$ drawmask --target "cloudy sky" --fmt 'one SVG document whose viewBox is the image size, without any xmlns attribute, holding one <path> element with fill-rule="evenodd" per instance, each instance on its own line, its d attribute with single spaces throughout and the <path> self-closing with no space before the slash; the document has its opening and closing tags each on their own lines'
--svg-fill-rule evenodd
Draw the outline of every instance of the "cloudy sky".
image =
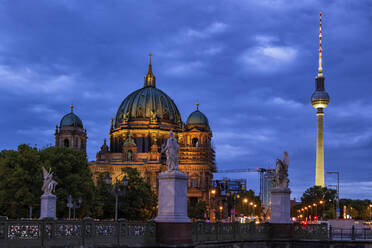
<svg viewBox="0 0 372 248">
<path fill-rule="evenodd" d="M 157 86 L 169 95 L 177 104 L 184 122 L 195 107 L 196 100 L 200 101 L 200 110 L 208 116 L 211 125 L 218 169 L 252 168 L 274 166 L 275 159 L 282 156 L 284 149 L 289 152 L 291 160 L 289 171 L 293 196 L 299 197 L 305 189 L 314 184 L 315 169 L 316 115 L 309 99 L 314 90 L 317 62 L 319 11 L 323 11 L 323 39 L 325 84 L 331 98 L 330 106 L 325 110 L 325 170 L 341 171 L 341 197 L 358 198 L 372 198 L 372 62 L 372 2 L 365 0 L 320 1 L 314 0 L 295 1 L 275 0 L 220 0 L 179 0 L 140 1 L 136 0 L 79 1 L 73 0 L 1 1 L 0 6 L 0 138 L 0 149 L 15 149 L 21 142 L 41 147 L 54 144 L 54 131 L 62 116 L 69 112 L 69 104 L 75 104 L 75 112 L 80 116 L 88 133 L 88 160 L 93 160 L 109 130 L 110 118 L 114 117 L 121 102 L 131 92 L 143 86 L 143 77 L 146 72 L 149 52 L 153 53 L 153 70 L 157 78 Z M 254 173 L 226 175 L 233 178 L 247 178 L 249 187 L 258 191 L 258 175 Z M 326 185 L 335 184 L 335 176 L 326 176 Z"/>
</svg>

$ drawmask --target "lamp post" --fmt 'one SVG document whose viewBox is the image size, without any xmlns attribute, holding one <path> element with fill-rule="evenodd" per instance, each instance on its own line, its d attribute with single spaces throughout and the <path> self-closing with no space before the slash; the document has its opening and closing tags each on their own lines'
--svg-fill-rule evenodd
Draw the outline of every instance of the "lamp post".
<svg viewBox="0 0 372 248">
<path fill-rule="evenodd" d="M 220 214 L 220 220 L 224 219 L 223 218 L 223 206 L 221 205 L 219 206 Z"/>
<path fill-rule="evenodd" d="M 215 189 L 211 189 L 210 191 L 209 189 L 209 217 L 211 222 L 214 222 L 215 221 L 214 204 L 214 199 L 216 192 L 216 190 Z M 212 198 L 211 200 L 211 196 L 212 194 Z M 213 204 L 213 208 L 212 206 Z"/>
<path fill-rule="evenodd" d="M 118 219 L 118 197 L 123 195 L 126 193 L 126 189 L 128 185 L 128 181 L 125 175 L 122 180 L 118 182 L 118 180 L 117 179 L 111 191 L 111 193 L 115 198 L 115 221 L 119 220 Z M 112 185 L 112 179 L 108 173 L 105 179 L 105 180 L 105 181 L 107 185 Z M 121 186 L 125 186 L 124 187 L 122 190 Z"/>
<path fill-rule="evenodd" d="M 337 216 L 335 217 L 339 218 L 340 209 L 339 208 L 339 172 L 336 171 L 330 172 L 330 171 L 326 173 L 328 174 L 336 174 L 337 176 L 337 207 L 336 214 Z"/>
<path fill-rule="evenodd" d="M 325 202 L 322 200 L 319 201 L 319 206 L 321 207 L 320 214 L 321 212 L 320 216 L 322 220 L 323 218 L 322 219 L 323 215 L 322 217 L 323 214 L 323 209 L 322 204 Z"/>
<path fill-rule="evenodd" d="M 70 194 L 67 199 L 67 206 L 69 209 L 69 219 L 71 219 L 71 207 L 73 210 L 73 219 L 77 218 L 76 217 L 76 209 L 79 208 L 80 208 L 82 202 L 82 198 L 80 196 L 77 201 L 72 198 L 71 194 Z"/>
</svg>

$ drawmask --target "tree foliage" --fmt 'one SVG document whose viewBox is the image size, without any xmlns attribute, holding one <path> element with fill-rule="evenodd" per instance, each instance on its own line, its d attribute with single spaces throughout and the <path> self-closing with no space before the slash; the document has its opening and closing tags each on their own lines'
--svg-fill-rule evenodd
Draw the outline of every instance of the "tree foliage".
<svg viewBox="0 0 372 248">
<path fill-rule="evenodd" d="M 9 150 L 4 150 L 0 152 L 0 215 L 5 215 L 11 218 L 29 217 L 29 206 L 33 206 L 33 216 L 35 217 L 40 204 L 41 189 L 42 183 L 42 174 L 40 164 L 41 162 L 39 153 L 37 149 L 26 145 L 19 145 L 17 151 Z"/>
<path fill-rule="evenodd" d="M 332 189 L 329 189 L 325 187 L 318 186 L 314 186 L 309 188 L 303 193 L 303 195 L 301 198 L 301 202 L 304 204 L 309 204 L 318 203 L 319 201 L 323 201 L 325 205 L 326 210 L 327 209 L 333 206 L 336 200 L 336 197 L 337 191 Z"/>
<path fill-rule="evenodd" d="M 188 217 L 194 219 L 204 219 L 206 214 L 207 209 L 206 206 L 206 202 L 202 200 L 200 200 L 194 205 L 196 206 L 192 206 L 192 203 L 191 205 L 189 200 L 188 203 Z"/>
<path fill-rule="evenodd" d="M 255 196 L 255 192 L 253 190 L 249 190 L 247 191 L 243 191 L 239 194 L 239 198 L 235 197 L 235 200 L 236 216 L 247 216 L 254 215 L 252 216 L 259 215 L 262 211 L 262 204 L 259 196 Z"/>
<path fill-rule="evenodd" d="M 149 183 L 145 182 L 136 169 L 128 167 L 123 169 L 123 173 L 127 175 L 128 185 L 125 195 L 120 198 L 120 205 L 119 218 L 124 218 L 130 220 L 146 220 L 156 217 L 157 208 L 157 195 L 153 192 Z"/>
<path fill-rule="evenodd" d="M 77 212 L 78 216 L 91 216 L 93 213 L 92 209 L 94 198 L 94 186 L 90 170 L 88 167 L 85 153 L 71 149 L 60 147 L 49 147 L 41 150 L 27 145 L 20 145 L 17 151 L 5 150 L 1 151 L 0 156 L 0 215 L 5 215 L 11 218 L 28 218 L 29 205 L 33 207 L 33 217 L 39 217 L 40 211 L 40 197 L 42 193 L 41 187 L 43 182 L 42 171 L 42 166 L 48 170 L 51 169 L 54 173 L 54 178 L 58 183 L 55 194 L 57 197 L 57 215 L 59 218 L 68 217 L 68 210 L 66 206 L 67 197 L 70 193 L 76 199 L 82 196 L 83 202 Z"/>
</svg>

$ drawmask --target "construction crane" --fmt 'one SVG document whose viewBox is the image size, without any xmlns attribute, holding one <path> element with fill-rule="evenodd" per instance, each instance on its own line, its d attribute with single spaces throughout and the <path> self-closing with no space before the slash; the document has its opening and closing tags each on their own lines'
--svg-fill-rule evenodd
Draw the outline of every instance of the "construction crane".
<svg viewBox="0 0 372 248">
<path fill-rule="evenodd" d="M 245 169 L 238 169 L 222 170 L 218 170 L 214 173 L 235 173 L 254 172 L 258 172 L 260 175 L 260 187 L 259 194 L 261 202 L 263 202 L 264 183 L 264 174 L 265 172 L 272 173 L 274 172 L 274 169 L 258 168 L 254 169 L 252 168 L 249 168 Z"/>
</svg>

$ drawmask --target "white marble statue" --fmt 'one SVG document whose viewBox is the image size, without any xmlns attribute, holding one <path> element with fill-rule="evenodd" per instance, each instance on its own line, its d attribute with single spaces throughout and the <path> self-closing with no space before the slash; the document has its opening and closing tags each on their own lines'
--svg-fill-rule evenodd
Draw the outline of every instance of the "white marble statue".
<svg viewBox="0 0 372 248">
<path fill-rule="evenodd" d="M 174 138 L 173 131 L 170 131 L 169 136 L 170 134 L 170 136 L 167 141 L 166 145 L 162 150 L 162 152 L 165 152 L 166 156 L 166 164 L 168 167 L 168 171 L 171 171 L 178 170 L 178 158 L 179 146 L 177 142 L 176 138 Z"/>
<path fill-rule="evenodd" d="M 43 167 L 42 169 L 43 171 L 44 182 L 43 183 L 42 189 L 44 193 L 44 195 L 48 195 L 55 191 L 55 187 L 58 183 L 54 180 L 52 179 L 53 173 L 50 169 L 49 172 Z"/>
<path fill-rule="evenodd" d="M 289 157 L 287 152 L 284 152 L 284 155 L 283 160 L 277 159 L 275 171 L 275 183 L 276 187 L 281 188 L 288 188 L 289 181 L 288 176 Z"/>
</svg>

